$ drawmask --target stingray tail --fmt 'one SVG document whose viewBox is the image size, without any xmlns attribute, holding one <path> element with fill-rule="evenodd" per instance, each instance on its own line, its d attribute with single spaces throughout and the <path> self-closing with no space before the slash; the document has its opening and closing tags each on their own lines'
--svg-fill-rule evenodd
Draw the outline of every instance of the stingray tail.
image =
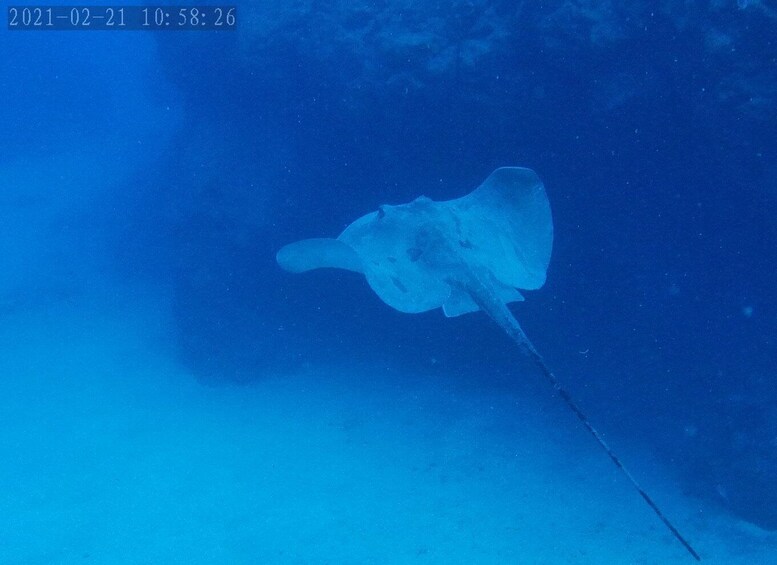
<svg viewBox="0 0 777 565">
<path fill-rule="evenodd" d="M 507 306 L 496 297 L 494 293 L 489 291 L 482 281 L 474 279 L 467 290 L 479 307 L 484 311 L 529 355 L 540 370 L 566 404 L 578 418 L 611 460 L 631 483 L 645 501 L 674 536 L 697 561 L 701 561 L 701 557 L 685 538 L 664 514 L 651 497 L 639 484 L 634 477 L 622 463 L 574 400 L 570 394 L 550 369 L 542 357 L 528 338 Z"/>
<path fill-rule="evenodd" d="M 612 450 L 572 398 L 570 394 L 561 384 L 542 358 L 524 335 L 523 336 L 525 341 L 519 342 L 520 346 L 529 343 L 528 352 L 547 379 L 565 402 L 608 455 L 612 461 L 628 479 L 644 500 L 674 536 L 697 561 L 702 561 L 699 555 L 685 538 L 670 521 L 645 490 L 639 484 L 634 477 L 622 463 L 619 458 Z"/>
</svg>

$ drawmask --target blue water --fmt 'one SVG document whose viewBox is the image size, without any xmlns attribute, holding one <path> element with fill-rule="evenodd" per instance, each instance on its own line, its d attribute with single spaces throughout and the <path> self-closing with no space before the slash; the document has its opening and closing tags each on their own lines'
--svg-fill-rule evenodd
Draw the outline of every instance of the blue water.
<svg viewBox="0 0 777 565">
<path fill-rule="evenodd" d="M 620 458 L 707 563 L 777 563 L 777 167 L 777 8 L 767 1 L 673 2 L 472 2 L 278 2 L 239 6 L 237 32 L 0 31 L 0 446 L 0 563 L 680 563 L 692 561 L 513 343 L 481 312 L 447 320 L 440 311 L 411 315 L 391 310 L 360 277 L 340 270 L 293 275 L 278 269 L 274 253 L 291 240 L 337 235 L 349 222 L 385 203 L 405 203 L 422 194 L 440 201 L 466 195 L 499 166 L 529 166 L 543 178 L 553 211 L 555 242 L 546 285 L 511 308 L 540 352 Z"/>
</svg>

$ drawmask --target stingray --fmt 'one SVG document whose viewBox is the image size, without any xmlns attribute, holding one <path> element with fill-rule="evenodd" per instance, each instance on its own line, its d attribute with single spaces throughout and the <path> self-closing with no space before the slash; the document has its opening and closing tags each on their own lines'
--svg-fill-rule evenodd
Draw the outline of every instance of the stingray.
<svg viewBox="0 0 777 565">
<path fill-rule="evenodd" d="M 507 304 L 524 300 L 521 290 L 537 290 L 545 283 L 553 242 L 553 224 L 550 206 L 544 186 L 533 170 L 517 167 L 504 167 L 496 170 L 477 188 L 468 195 L 449 201 L 435 201 L 423 196 L 403 205 L 384 205 L 354 221 L 336 238 L 305 239 L 285 246 L 277 252 L 277 261 L 283 269 L 295 273 L 321 268 L 339 268 L 363 274 L 370 286 L 383 302 L 403 313 L 418 313 L 440 308 L 448 318 L 482 310 L 501 327 L 534 362 L 559 395 L 673 535 L 697 561 L 700 557 L 621 462 L 548 366 L 524 332 Z"/>
</svg>

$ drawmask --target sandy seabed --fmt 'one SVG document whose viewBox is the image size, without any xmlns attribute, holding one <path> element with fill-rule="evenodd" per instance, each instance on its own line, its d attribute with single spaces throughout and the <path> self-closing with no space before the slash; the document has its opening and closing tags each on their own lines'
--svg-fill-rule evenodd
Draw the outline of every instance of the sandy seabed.
<svg viewBox="0 0 777 565">
<path fill-rule="evenodd" d="M 252 385 L 203 386 L 175 361 L 163 308 L 148 301 L 100 299 L 7 311 L 0 320 L 0 509 L 0 564 L 98 563 L 351 564 L 381 563 L 662 564 L 694 562 L 573 419 L 520 395 L 474 384 L 471 379 L 401 374 L 383 369 L 308 367 L 293 374 L 260 375 Z M 777 564 L 777 537 L 681 495 L 669 472 L 642 453 L 621 454 L 707 563 Z"/>
</svg>

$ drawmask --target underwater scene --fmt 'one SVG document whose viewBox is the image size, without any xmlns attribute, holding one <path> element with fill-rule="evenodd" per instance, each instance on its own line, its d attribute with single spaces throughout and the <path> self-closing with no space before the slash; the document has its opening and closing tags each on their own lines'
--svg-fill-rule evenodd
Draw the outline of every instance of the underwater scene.
<svg viewBox="0 0 777 565">
<path fill-rule="evenodd" d="M 0 564 L 543 564 L 640 565 L 693 563 L 777 565 L 777 4 L 768 0 L 646 1 L 363 0 L 270 0 L 226 5 L 7 5 L 0 44 Z"/>
</svg>

